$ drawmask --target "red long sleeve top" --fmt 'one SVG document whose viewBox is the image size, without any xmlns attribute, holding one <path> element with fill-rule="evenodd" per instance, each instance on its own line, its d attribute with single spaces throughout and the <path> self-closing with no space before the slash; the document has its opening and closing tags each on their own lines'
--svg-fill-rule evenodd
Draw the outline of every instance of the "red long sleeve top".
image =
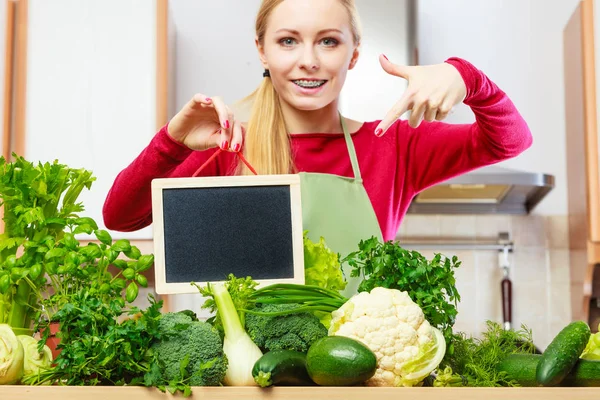
<svg viewBox="0 0 600 400">
<path fill-rule="evenodd" d="M 379 121 L 365 122 L 360 129 L 351 135 L 355 147 L 364 185 L 375 211 L 385 240 L 393 240 L 414 196 L 424 189 L 460 174 L 516 156 L 532 145 L 532 136 L 526 123 L 508 96 L 502 91 L 482 72 L 466 61 L 458 58 L 451 58 L 446 61 L 456 67 L 466 84 L 467 94 L 464 103 L 472 109 L 476 120 L 473 124 L 452 124 L 423 121 L 418 128 L 411 128 L 406 120 L 397 120 L 381 139 L 373 135 Z M 153 138 L 149 144 L 116 178 L 107 196 L 103 209 L 104 222 L 108 229 L 120 231 L 136 231 L 152 223 L 151 182 L 154 178 L 191 176 L 216 150 L 194 151 L 171 139 L 165 125 Z M 299 171 L 326 173 L 352 177 L 352 168 L 343 134 L 319 133 L 290 134 L 294 160 Z M 233 153 L 223 152 L 202 171 L 202 176 L 228 175 L 239 158 Z"/>
</svg>

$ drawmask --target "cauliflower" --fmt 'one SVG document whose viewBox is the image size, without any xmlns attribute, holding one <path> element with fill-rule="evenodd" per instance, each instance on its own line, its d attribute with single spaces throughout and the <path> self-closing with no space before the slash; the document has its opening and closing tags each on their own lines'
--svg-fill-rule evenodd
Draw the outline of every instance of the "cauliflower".
<svg viewBox="0 0 600 400">
<path fill-rule="evenodd" d="M 331 325 L 329 331 L 330 336 L 344 336 L 360 341 L 371 349 L 376 354 L 378 366 L 375 375 L 364 383 L 369 386 L 413 386 L 418 383 L 433 371 L 441 361 L 445 353 L 445 342 L 441 333 L 431 326 L 420 307 L 412 301 L 408 294 L 395 289 L 377 287 L 369 292 L 362 292 L 354 296 L 337 310 L 333 311 Z"/>
</svg>

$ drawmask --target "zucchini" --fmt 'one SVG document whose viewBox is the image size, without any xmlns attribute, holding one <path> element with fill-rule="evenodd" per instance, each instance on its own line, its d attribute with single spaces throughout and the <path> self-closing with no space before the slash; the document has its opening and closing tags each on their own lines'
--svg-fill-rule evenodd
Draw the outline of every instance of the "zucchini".
<svg viewBox="0 0 600 400">
<path fill-rule="evenodd" d="M 255 381 L 259 386 L 264 387 L 275 385 L 289 385 L 300 386 L 315 385 L 308 375 L 306 368 L 306 354 L 300 352 L 289 350 L 274 350 L 266 353 L 257 360 L 252 369 L 252 375 Z"/>
<path fill-rule="evenodd" d="M 506 372 L 509 378 L 514 380 L 520 385 L 524 387 L 531 387 L 540 386 L 536 378 L 536 374 L 537 366 L 542 356 L 538 354 L 511 354 L 497 365 L 498 372 Z M 600 361 L 594 361 L 579 359 L 576 363 L 574 367 L 561 382 L 560 386 L 579 387 L 600 387 Z"/>
<path fill-rule="evenodd" d="M 314 342 L 309 349 L 307 355 L 307 370 L 310 377 L 315 383 L 321 386 L 349 386 L 359 384 L 369 379 L 375 374 L 377 367 L 377 360 L 375 354 L 365 345 L 357 340 L 342 336 L 329 336 L 320 339 Z"/>
<path fill-rule="evenodd" d="M 543 353 L 536 369 L 536 379 L 539 384 L 543 386 L 558 386 L 573 368 L 587 345 L 591 332 L 588 324 L 582 321 L 577 321 L 571 323 L 561 330 L 552 341 Z"/>
</svg>

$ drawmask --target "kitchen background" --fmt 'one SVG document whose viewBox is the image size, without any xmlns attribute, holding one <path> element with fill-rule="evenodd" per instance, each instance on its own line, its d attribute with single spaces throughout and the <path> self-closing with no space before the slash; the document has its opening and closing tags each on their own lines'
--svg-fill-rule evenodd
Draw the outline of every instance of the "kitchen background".
<svg viewBox="0 0 600 400">
<path fill-rule="evenodd" d="M 61 162 L 93 170 L 98 179 L 91 191 L 81 195 L 89 215 L 101 223 L 101 205 L 115 175 L 143 149 L 166 117 L 172 116 L 195 92 L 222 96 L 230 104 L 250 93 L 262 78 L 262 70 L 253 43 L 253 23 L 259 0 L 21 0 L 13 3 L 27 4 L 27 28 L 17 25 L 12 42 L 5 39 L 12 1 L 0 1 L 0 57 L 4 57 L 12 44 L 15 64 L 7 64 L 0 58 L 0 78 L 10 74 L 12 79 L 0 79 L 0 92 L 13 94 L 0 97 L 0 110 L 5 110 L 3 125 L 13 136 L 12 148 L 21 149 L 28 160 L 51 160 L 57 157 Z M 349 75 L 342 97 L 342 112 L 358 120 L 381 119 L 402 94 L 404 81 L 383 72 L 376 57 L 383 52 L 395 63 L 437 64 L 452 56 L 465 58 L 481 69 L 510 96 L 527 121 L 534 136 L 534 145 L 519 157 L 502 163 L 503 167 L 554 176 L 555 186 L 530 215 L 407 215 L 399 234 L 399 240 L 426 239 L 471 241 L 496 239 L 501 232 L 509 233 L 515 249 L 509 256 L 510 278 L 513 283 L 513 327 L 523 323 L 533 330 L 535 344 L 542 349 L 569 320 L 589 318 L 584 305 L 589 304 L 590 280 L 588 275 L 587 221 L 575 218 L 570 205 L 567 149 L 568 135 L 584 135 L 583 131 L 571 130 L 568 121 L 583 126 L 580 114 L 569 115 L 567 89 L 575 77 L 565 74 L 565 64 L 577 57 L 578 35 L 568 36 L 568 26 L 577 31 L 581 6 L 588 1 L 566 0 L 551 3 L 543 0 L 356 0 L 364 28 L 363 52 L 357 67 Z M 457 274 L 457 285 L 462 296 L 456 328 L 472 334 L 481 334 L 486 320 L 503 322 L 500 282 L 503 276 L 498 250 L 438 250 L 448 256 L 456 254 L 463 263 Z M 143 251 L 152 252 L 152 229 L 126 234 L 110 233 L 136 241 Z M 171 308 L 198 308 L 201 301 L 197 295 L 180 295 L 170 298 Z M 452 123 L 469 123 L 474 120 L 469 108 L 460 105 L 446 120 Z M 156 63 L 156 57 L 169 54 L 169 64 Z M 168 20 L 161 20 L 160 8 L 168 9 Z M 419 251 L 431 258 L 436 249 Z M 17 20 L 25 16 L 21 5 Z M 14 138 L 22 132 L 24 143 Z"/>
</svg>

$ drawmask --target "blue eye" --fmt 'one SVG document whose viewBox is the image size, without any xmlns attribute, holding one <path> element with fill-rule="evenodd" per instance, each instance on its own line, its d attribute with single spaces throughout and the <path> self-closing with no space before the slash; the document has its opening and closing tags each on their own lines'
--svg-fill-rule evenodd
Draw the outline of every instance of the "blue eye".
<svg viewBox="0 0 600 400">
<path fill-rule="evenodd" d="M 328 47 L 333 47 L 339 44 L 339 41 L 333 38 L 326 38 L 322 40 L 322 42 L 323 44 Z"/>
<path fill-rule="evenodd" d="M 285 46 L 291 46 L 296 43 L 295 39 L 291 38 L 284 38 L 280 40 L 279 43 Z"/>
</svg>

